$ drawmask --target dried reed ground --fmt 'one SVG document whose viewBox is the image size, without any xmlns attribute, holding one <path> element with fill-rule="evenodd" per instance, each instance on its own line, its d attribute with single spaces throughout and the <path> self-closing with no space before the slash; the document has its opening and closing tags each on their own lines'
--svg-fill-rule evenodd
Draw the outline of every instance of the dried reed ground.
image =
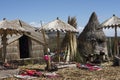
<svg viewBox="0 0 120 80">
<path fill-rule="evenodd" d="M 102 66 L 103 69 L 99 71 L 91 71 L 83 69 L 73 68 L 68 68 L 60 69 L 55 73 L 57 73 L 62 77 L 54 78 L 50 78 L 52 79 L 48 78 L 40 77 L 36 79 L 33 80 L 120 80 L 120 67 L 113 67 L 109 64 L 110 65 L 105 64 L 103 65 Z M 19 67 L 23 69 L 28 68 L 40 69 L 44 69 L 45 65 L 41 65 L 35 64 L 37 65 L 31 65 Z M 4 80 L 18 80 L 20 79 L 13 78 L 9 79 L 11 78 L 7 79 Z"/>
</svg>

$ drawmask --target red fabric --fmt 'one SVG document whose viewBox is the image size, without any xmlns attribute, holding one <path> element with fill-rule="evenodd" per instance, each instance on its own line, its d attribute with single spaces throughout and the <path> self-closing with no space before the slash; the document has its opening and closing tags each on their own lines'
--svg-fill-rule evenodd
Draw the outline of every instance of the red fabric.
<svg viewBox="0 0 120 80">
<path fill-rule="evenodd" d="M 87 62 L 86 66 L 91 67 L 91 66 L 95 66 L 95 65 L 88 63 Z"/>
<path fill-rule="evenodd" d="M 94 71 L 92 70 L 97 70 L 97 71 L 102 69 L 98 67 L 90 67 L 89 70 Z"/>
<path fill-rule="evenodd" d="M 25 75 L 34 76 L 41 76 L 43 74 L 40 72 L 35 71 L 37 70 L 25 70 L 25 71 L 20 74 L 20 75 L 25 76 Z"/>
<path fill-rule="evenodd" d="M 93 71 L 97 70 L 95 71 L 102 70 L 102 68 L 93 64 L 88 63 L 84 65 L 78 64 L 77 65 L 78 68 L 82 68 L 87 69 L 91 71 Z"/>
<path fill-rule="evenodd" d="M 93 71 L 94 70 L 100 70 L 102 69 L 98 66 L 96 66 L 92 64 L 87 63 L 86 66 L 89 70 Z"/>
<path fill-rule="evenodd" d="M 26 70 L 26 71 L 29 76 L 33 76 L 35 74 L 36 70 Z"/>
<path fill-rule="evenodd" d="M 50 56 L 49 55 L 45 55 L 44 57 L 44 61 L 45 59 L 46 61 L 50 60 Z"/>
<path fill-rule="evenodd" d="M 75 65 L 79 68 L 82 66 L 80 65 L 82 64 L 78 63 Z"/>
</svg>

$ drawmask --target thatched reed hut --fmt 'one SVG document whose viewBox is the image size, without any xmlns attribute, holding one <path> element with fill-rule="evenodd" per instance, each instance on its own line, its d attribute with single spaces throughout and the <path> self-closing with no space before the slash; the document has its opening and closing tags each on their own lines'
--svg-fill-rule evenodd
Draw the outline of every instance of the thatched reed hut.
<svg viewBox="0 0 120 80">
<path fill-rule="evenodd" d="M 80 54 L 83 58 L 83 61 L 85 61 L 85 57 L 89 57 L 89 55 L 99 54 L 101 52 L 99 51 L 104 51 L 106 55 L 108 54 L 107 49 L 106 37 L 102 29 L 98 28 L 102 26 L 100 25 L 98 20 L 97 17 L 96 13 L 94 11 L 91 16 L 87 25 L 86 25 L 84 29 L 81 33 L 78 38 L 79 42 L 78 40 L 79 44 L 78 45 Z"/>
<path fill-rule="evenodd" d="M 45 45 L 42 34 L 41 33 L 41 32 L 36 31 L 36 28 L 20 20 L 14 20 L 12 21 L 11 22 L 11 23 L 19 25 L 26 30 L 28 30 L 30 33 L 17 34 L 13 35 L 8 35 L 7 38 L 8 39 L 7 42 L 7 55 L 6 57 L 8 61 L 11 60 L 15 60 L 29 58 L 39 58 L 43 57 L 44 53 L 44 43 Z M 2 59 L 2 54 L 1 56 L 2 51 L 2 47 L 1 40 L 0 41 L 0 59 Z M 48 39 L 47 35 L 46 38 L 47 39 Z"/>
<path fill-rule="evenodd" d="M 47 34 L 48 34 L 48 36 L 52 35 L 52 41 L 53 41 L 53 36 L 55 36 L 57 40 L 55 41 L 54 39 L 54 42 L 56 42 L 57 43 L 57 45 L 53 47 L 56 47 L 56 48 L 59 47 L 60 48 L 61 44 L 60 44 L 60 38 L 61 36 L 63 37 L 63 34 L 67 33 L 67 32 L 75 33 L 79 31 L 76 29 L 74 27 L 70 25 L 61 20 L 57 17 L 58 18 L 44 25 L 40 28 L 41 31 L 43 29 L 44 31 L 46 31 Z M 49 47 L 51 47 L 49 43 Z M 51 40 L 49 40 L 50 42 Z M 54 43 L 52 43 L 53 45 Z M 55 34 L 53 35 L 53 34 Z M 52 32 L 52 33 L 51 32 Z M 62 35 L 61 35 L 62 34 Z M 55 38 L 54 38 L 55 39 Z M 56 41 L 57 41 L 57 42 Z"/>
<path fill-rule="evenodd" d="M 114 56 L 118 56 L 119 55 L 119 51 L 118 40 L 117 32 L 117 28 L 120 28 L 120 18 L 114 15 L 113 16 L 106 20 L 101 24 L 102 26 L 102 28 L 109 28 L 107 29 L 112 28 L 116 29 L 115 30 L 115 34 L 114 43 Z"/>
</svg>

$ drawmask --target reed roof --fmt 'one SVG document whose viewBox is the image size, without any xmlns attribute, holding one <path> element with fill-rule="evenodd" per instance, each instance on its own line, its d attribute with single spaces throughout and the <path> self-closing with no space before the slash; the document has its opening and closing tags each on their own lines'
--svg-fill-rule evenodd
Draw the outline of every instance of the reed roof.
<svg viewBox="0 0 120 80">
<path fill-rule="evenodd" d="M 3 20 L 1 21 L 0 22 L 0 32 L 1 36 L 3 34 L 14 34 L 26 32 L 29 32 L 20 26 L 21 25 L 14 24 L 7 20 Z"/>
<path fill-rule="evenodd" d="M 32 26 L 21 20 L 17 19 L 12 21 L 11 22 L 11 23 L 20 25 L 21 26 L 26 30 L 27 30 L 31 33 L 29 34 L 23 34 L 27 36 L 28 36 L 33 39 L 40 43 L 45 44 L 44 41 L 43 36 L 41 32 L 36 31 L 36 28 Z M 48 39 L 48 37 L 46 35 L 45 37 Z"/>
<path fill-rule="evenodd" d="M 46 31 L 53 31 L 66 32 L 68 31 L 73 32 L 77 32 L 79 31 L 72 26 L 68 24 L 57 18 L 57 19 L 44 25 L 40 28 L 40 30 L 43 29 Z"/>
<path fill-rule="evenodd" d="M 91 38 L 98 39 L 104 41 L 106 40 L 106 37 L 102 29 L 98 29 L 101 27 L 102 27 L 99 22 L 97 18 L 97 16 L 95 12 L 93 12 L 87 24 L 84 29 L 79 36 L 79 39 L 83 41 L 85 40 L 89 40 Z"/>
<path fill-rule="evenodd" d="M 108 28 L 112 27 L 112 28 L 116 27 L 120 27 L 120 18 L 114 15 L 108 19 L 101 24 L 102 26 L 102 28 Z"/>
</svg>

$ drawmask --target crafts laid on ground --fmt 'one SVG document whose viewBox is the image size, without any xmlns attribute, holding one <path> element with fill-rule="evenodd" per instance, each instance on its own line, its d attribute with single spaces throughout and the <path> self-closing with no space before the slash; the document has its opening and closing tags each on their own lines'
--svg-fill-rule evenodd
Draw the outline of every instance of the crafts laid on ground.
<svg viewBox="0 0 120 80">
<path fill-rule="evenodd" d="M 32 79 L 38 78 L 36 77 L 31 76 L 27 75 L 23 75 L 25 76 L 21 75 L 14 75 L 14 77 L 21 79 L 27 80 Z"/>
<path fill-rule="evenodd" d="M 87 69 L 91 71 L 97 71 L 102 70 L 102 67 L 92 64 L 88 63 L 84 64 L 77 64 L 77 67 L 81 69 Z"/>
<path fill-rule="evenodd" d="M 55 64 L 57 67 L 59 69 L 71 67 L 76 67 L 76 63 L 70 63 L 60 62 Z"/>
</svg>

